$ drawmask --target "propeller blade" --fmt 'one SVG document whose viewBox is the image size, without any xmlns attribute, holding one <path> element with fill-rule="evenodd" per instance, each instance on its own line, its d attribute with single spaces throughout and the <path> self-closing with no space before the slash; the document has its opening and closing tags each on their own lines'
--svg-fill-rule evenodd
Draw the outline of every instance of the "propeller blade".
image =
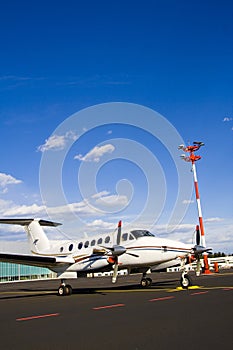
<svg viewBox="0 0 233 350">
<path fill-rule="evenodd" d="M 120 245 L 121 239 L 121 234 L 122 222 L 121 219 L 118 223 L 118 229 L 116 241 L 116 245 Z"/>
<path fill-rule="evenodd" d="M 201 266 L 200 255 L 197 256 L 196 271 L 196 275 L 199 276 L 201 271 Z"/>
<path fill-rule="evenodd" d="M 196 245 L 199 246 L 200 244 L 200 232 L 198 224 L 196 227 Z"/>
<path fill-rule="evenodd" d="M 118 269 L 118 260 L 117 258 L 114 266 L 114 267 L 112 279 L 112 283 L 116 283 L 117 279 Z"/>
<path fill-rule="evenodd" d="M 139 256 L 135 254 L 131 253 L 128 253 L 126 250 L 126 254 L 130 255 L 134 257 L 139 258 Z"/>
</svg>

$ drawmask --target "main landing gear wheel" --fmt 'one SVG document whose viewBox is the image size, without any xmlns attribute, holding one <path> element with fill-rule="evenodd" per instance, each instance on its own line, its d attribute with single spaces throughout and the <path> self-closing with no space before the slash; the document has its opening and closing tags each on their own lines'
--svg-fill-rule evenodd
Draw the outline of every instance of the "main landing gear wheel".
<svg viewBox="0 0 233 350">
<path fill-rule="evenodd" d="M 152 279 L 150 278 L 142 278 L 140 283 L 142 288 L 146 288 L 150 287 L 152 283 Z"/>
<path fill-rule="evenodd" d="M 58 295 L 61 296 L 71 295 L 72 293 L 72 287 L 69 285 L 61 285 L 58 289 Z"/>
<path fill-rule="evenodd" d="M 185 274 L 181 276 L 180 283 L 182 288 L 184 289 L 188 289 L 188 286 L 189 288 L 192 284 L 191 278 L 187 275 L 189 274 Z"/>
</svg>

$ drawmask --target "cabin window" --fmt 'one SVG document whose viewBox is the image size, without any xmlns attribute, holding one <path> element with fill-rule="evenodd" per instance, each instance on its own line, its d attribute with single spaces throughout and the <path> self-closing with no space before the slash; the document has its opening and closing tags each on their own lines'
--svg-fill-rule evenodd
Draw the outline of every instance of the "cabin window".
<svg viewBox="0 0 233 350">
<path fill-rule="evenodd" d="M 107 236 L 105 239 L 105 243 L 109 243 L 110 241 L 110 236 Z"/>
<path fill-rule="evenodd" d="M 103 241 L 102 238 L 99 238 L 97 242 L 97 244 L 102 244 Z"/>
<path fill-rule="evenodd" d="M 78 249 L 80 250 L 81 248 L 82 250 L 83 244 L 81 241 L 78 245 Z"/>
<path fill-rule="evenodd" d="M 129 240 L 134 240 L 134 238 L 132 234 L 129 235 Z"/>
<path fill-rule="evenodd" d="M 95 246 L 96 242 L 97 241 L 93 240 L 91 242 L 91 246 Z"/>
<path fill-rule="evenodd" d="M 127 241 L 128 237 L 128 233 L 124 233 L 122 236 L 122 241 Z"/>
<path fill-rule="evenodd" d="M 63 252 L 63 249 L 65 248 L 61 247 L 60 248 L 60 252 Z"/>
<path fill-rule="evenodd" d="M 73 244 L 70 244 L 69 247 L 69 251 L 72 251 L 73 249 Z"/>
<path fill-rule="evenodd" d="M 88 248 L 89 244 L 89 241 L 86 241 L 84 245 L 85 248 Z"/>
</svg>

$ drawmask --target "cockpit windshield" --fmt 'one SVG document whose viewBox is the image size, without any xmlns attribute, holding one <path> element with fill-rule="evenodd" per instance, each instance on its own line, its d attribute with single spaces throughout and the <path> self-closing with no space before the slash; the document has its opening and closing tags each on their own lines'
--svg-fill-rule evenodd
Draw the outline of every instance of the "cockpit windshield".
<svg viewBox="0 0 233 350">
<path fill-rule="evenodd" d="M 132 229 L 131 234 L 137 239 L 141 237 L 156 237 L 153 234 L 146 230 L 133 230 Z"/>
</svg>

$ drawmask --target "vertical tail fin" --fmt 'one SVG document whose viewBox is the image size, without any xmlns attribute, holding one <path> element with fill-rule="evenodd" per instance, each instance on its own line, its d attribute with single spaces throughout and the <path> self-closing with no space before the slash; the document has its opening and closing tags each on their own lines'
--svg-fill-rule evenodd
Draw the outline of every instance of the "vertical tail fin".
<svg viewBox="0 0 233 350">
<path fill-rule="evenodd" d="M 33 219 L 0 219 L 0 224 L 15 224 L 23 226 L 28 236 L 28 240 L 30 247 L 31 252 L 39 254 L 44 252 L 45 251 L 49 250 L 50 246 L 50 242 L 43 229 L 42 226 L 57 226 L 61 224 L 49 221 Z"/>
<path fill-rule="evenodd" d="M 39 220 L 33 220 L 29 225 L 25 225 L 24 228 L 28 235 L 28 240 L 31 252 L 34 253 L 40 253 L 49 250 L 50 246 L 50 243 L 41 225 Z"/>
</svg>

